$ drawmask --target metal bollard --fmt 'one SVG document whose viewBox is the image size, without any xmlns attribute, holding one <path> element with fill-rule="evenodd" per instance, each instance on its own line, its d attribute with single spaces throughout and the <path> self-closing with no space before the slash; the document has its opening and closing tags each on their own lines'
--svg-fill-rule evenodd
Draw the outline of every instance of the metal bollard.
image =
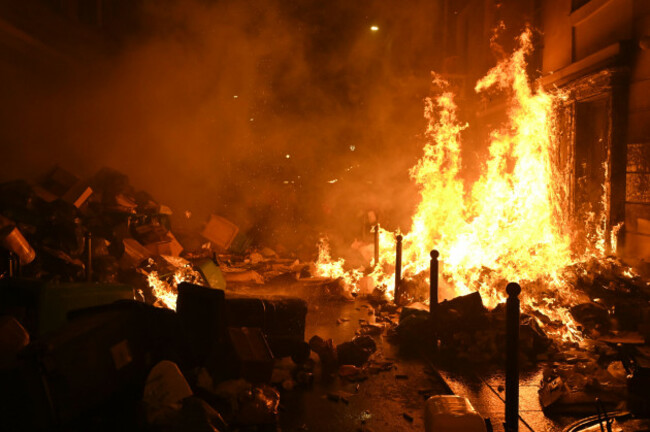
<svg viewBox="0 0 650 432">
<path fill-rule="evenodd" d="M 395 277 L 395 281 L 394 300 L 396 304 L 401 304 L 401 281 L 402 259 L 402 242 L 403 238 L 402 235 L 397 235 L 396 239 L 397 241 L 396 246 Z"/>
<path fill-rule="evenodd" d="M 376 224 L 374 228 L 374 264 L 375 268 L 378 265 L 379 261 L 379 224 Z"/>
<path fill-rule="evenodd" d="M 429 300 L 430 314 L 430 321 L 432 333 L 435 339 L 437 340 L 437 316 L 436 318 L 438 302 L 438 285 L 439 281 L 438 279 L 439 265 L 438 261 L 439 253 L 437 250 L 431 250 L 430 255 L 431 259 L 430 264 L 430 296 Z"/>
<path fill-rule="evenodd" d="M 22 267 L 20 257 L 21 256 L 14 252 L 11 252 L 11 253 L 13 257 L 13 262 L 14 266 L 13 275 L 16 277 L 20 277 L 22 272 Z"/>
<path fill-rule="evenodd" d="M 11 251 L 9 251 L 7 257 L 8 273 L 8 277 L 12 278 L 16 276 L 16 261 L 18 258 L 16 254 Z"/>
<path fill-rule="evenodd" d="M 92 234 L 88 231 L 85 235 L 85 255 L 86 261 L 85 259 L 86 278 L 87 282 L 91 282 L 92 280 Z"/>
<path fill-rule="evenodd" d="M 521 292 L 521 287 L 516 283 L 509 283 L 506 288 L 508 296 L 506 304 L 506 379 L 505 428 L 507 432 L 518 432 L 519 418 L 518 410 L 519 408 L 519 366 L 518 362 L 519 342 L 520 306 L 520 301 L 518 297 Z"/>
</svg>

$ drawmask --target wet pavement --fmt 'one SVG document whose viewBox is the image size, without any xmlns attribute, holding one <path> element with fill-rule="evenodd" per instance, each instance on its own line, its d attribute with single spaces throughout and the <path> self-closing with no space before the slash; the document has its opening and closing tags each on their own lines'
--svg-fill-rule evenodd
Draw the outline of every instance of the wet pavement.
<svg viewBox="0 0 650 432">
<path fill-rule="evenodd" d="M 454 370 L 447 366 L 441 366 L 433 358 L 422 355 L 409 355 L 399 352 L 398 347 L 388 342 L 384 334 L 374 337 L 378 348 L 373 358 L 395 362 L 395 369 L 370 376 L 368 380 L 358 383 L 350 383 L 336 376 L 330 379 L 321 376 L 319 358 L 312 352 L 312 358 L 316 361 L 315 380 L 313 387 L 299 387 L 281 393 L 281 414 L 280 423 L 282 431 L 343 432 L 376 431 L 424 430 L 423 409 L 426 398 L 430 395 L 454 393 L 469 399 L 482 416 L 490 418 L 495 432 L 503 431 L 505 393 L 503 389 L 505 382 L 503 374 L 498 372 L 484 373 L 469 369 Z M 359 328 L 359 320 L 372 320 L 372 307 L 362 300 L 351 301 L 324 299 L 291 286 L 284 294 L 304 297 L 308 302 L 305 341 L 316 335 L 324 339 L 333 338 L 334 345 L 351 340 Z M 540 368 L 522 374 L 520 389 L 520 431 L 549 432 L 559 432 L 575 419 L 563 417 L 552 419 L 545 416 L 540 407 L 537 393 L 542 372 Z M 294 365 L 290 359 L 283 359 L 276 362 L 276 372 L 289 374 Z M 333 401 L 328 395 L 340 396 L 339 401 Z M 345 322 L 336 323 L 339 318 L 345 318 Z M 281 294 L 274 288 L 273 294 Z M 438 364 L 434 370 L 431 365 Z"/>
<path fill-rule="evenodd" d="M 439 366 L 438 370 L 455 394 L 468 398 L 475 408 L 485 417 L 490 417 L 495 432 L 500 432 L 504 431 L 503 423 L 505 419 L 505 376 L 500 372 L 484 373 L 472 371 L 451 371 Z M 520 379 L 520 414 L 519 431 L 548 432 L 561 432 L 565 426 L 575 419 L 560 417 L 553 419 L 549 418 L 542 412 L 537 391 L 542 377 L 542 368 L 522 373 Z"/>
<path fill-rule="evenodd" d="M 409 357 L 399 353 L 383 336 L 374 337 L 378 347 L 377 358 L 395 362 L 395 367 L 392 371 L 381 372 L 360 383 L 348 383 L 338 377 L 332 380 L 323 380 L 317 370 L 317 380 L 311 389 L 302 389 L 282 393 L 284 411 L 281 415 L 281 426 L 283 431 L 343 432 L 365 430 L 377 432 L 407 430 L 424 430 L 423 419 L 423 408 L 426 398 L 420 393 L 445 394 L 448 390 L 435 374 L 427 373 L 426 363 L 420 358 Z M 352 302 L 324 302 L 310 303 L 307 319 L 306 340 L 317 334 L 325 339 L 332 338 L 335 344 L 351 340 L 359 326 L 359 319 L 369 320 L 368 309 L 362 301 Z M 349 402 L 336 402 L 329 400 L 327 394 L 342 394 Z M 336 320 L 342 317 L 350 320 L 337 325 Z"/>
</svg>

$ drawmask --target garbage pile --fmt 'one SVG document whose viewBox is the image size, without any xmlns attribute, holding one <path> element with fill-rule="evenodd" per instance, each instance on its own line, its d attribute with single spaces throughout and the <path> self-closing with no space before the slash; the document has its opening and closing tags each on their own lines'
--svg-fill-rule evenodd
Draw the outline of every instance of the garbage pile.
<svg viewBox="0 0 650 432">
<path fill-rule="evenodd" d="M 3 257 L 0 261 L 0 426 L 3 430 L 98 429 L 119 430 L 137 428 L 164 431 L 262 429 L 276 426 L 280 393 L 269 385 L 275 358 L 290 357 L 296 362 L 297 379 L 308 382 L 310 349 L 304 338 L 307 302 L 293 297 L 245 295 L 237 292 L 237 286 L 303 284 L 333 295 L 342 288 L 336 280 L 311 277 L 309 266 L 292 257 L 282 258 L 273 250 L 252 243 L 239 227 L 220 215 L 212 215 L 199 233 L 172 229 L 169 208 L 156 202 L 148 193 L 134 190 L 124 174 L 104 168 L 86 182 L 58 167 L 37 184 L 14 180 L 0 185 L 0 231 Z"/>
<path fill-rule="evenodd" d="M 2 257 L 0 267 L 5 273 L 19 271 L 22 276 L 61 283 L 85 280 L 106 283 L 124 283 L 135 287 L 138 298 L 161 307 L 174 308 L 177 285 L 181 280 L 223 290 L 227 283 L 231 286 L 293 283 L 297 282 L 332 295 L 341 295 L 344 291 L 340 282 L 333 279 L 312 277 L 309 264 L 301 263 L 295 256 L 281 257 L 273 250 L 262 245 L 252 246 L 251 237 L 227 218 L 214 214 L 205 223 L 202 230 L 172 229 L 171 222 L 172 209 L 157 202 L 148 192 L 135 190 L 127 176 L 115 170 L 104 168 L 89 179 L 83 180 L 57 166 L 37 184 L 21 180 L 0 184 L 0 237 Z"/>
<path fill-rule="evenodd" d="M 535 311 L 520 314 L 519 361 L 524 370 L 544 369 L 539 393 L 541 405 L 549 413 L 592 413 L 595 409 L 594 399 L 598 398 L 608 409 L 614 409 L 623 399 L 638 412 L 648 414 L 649 399 L 643 391 L 650 383 L 650 288 L 644 280 L 631 272 L 615 258 L 590 262 L 586 268 L 574 269 L 576 298 L 587 299 L 572 306 L 569 310 L 578 327 L 582 340 L 578 342 L 569 342 L 550 335 L 563 323 L 552 322 L 544 315 Z M 470 368 L 499 369 L 505 365 L 506 317 L 505 302 L 490 310 L 484 307 L 480 294 L 476 292 L 440 303 L 437 308 L 435 337 L 439 339 L 438 353 L 441 357 L 465 364 Z M 418 302 L 400 309 L 376 296 L 378 320 L 384 321 L 390 328 L 389 332 L 402 347 L 419 349 L 432 346 L 434 331 L 430 322 L 429 307 Z"/>
</svg>

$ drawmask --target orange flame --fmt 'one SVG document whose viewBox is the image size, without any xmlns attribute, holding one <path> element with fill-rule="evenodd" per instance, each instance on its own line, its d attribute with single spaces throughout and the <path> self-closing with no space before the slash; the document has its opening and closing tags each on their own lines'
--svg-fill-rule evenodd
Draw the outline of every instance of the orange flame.
<svg viewBox="0 0 650 432">
<path fill-rule="evenodd" d="M 347 270 L 344 268 L 345 260 L 341 258 L 340 260 L 332 261 L 328 238 L 321 238 L 319 242 L 319 253 L 317 261 L 315 262 L 316 274 L 317 276 L 335 279 L 341 279 L 345 288 L 351 292 L 357 292 L 358 290 L 357 284 L 363 276 L 363 272 L 357 269 Z"/>
<path fill-rule="evenodd" d="M 549 94 L 540 86 L 532 89 L 526 72 L 526 56 L 532 51 L 531 32 L 528 28 L 518 37 L 519 47 L 510 57 L 501 61 L 476 84 L 478 94 L 493 89 L 505 92 L 509 100 L 508 123 L 490 134 L 489 155 L 479 179 L 467 191 L 459 175 L 461 168 L 461 133 L 468 125 L 458 122 L 453 95 L 444 80 L 434 74 L 434 84 L 443 89 L 442 94 L 425 100 L 425 116 L 428 122 L 424 155 L 409 173 L 420 189 L 421 200 L 412 219 L 411 231 L 403 238 L 403 275 L 407 279 L 429 269 L 429 251 L 435 249 L 440 250 L 442 279 L 450 286 L 449 298 L 478 290 L 489 308 L 505 300 L 505 286 L 508 281 L 519 281 L 523 288 L 521 299 L 524 310 L 541 312 L 557 324 L 557 336 L 574 341 L 582 339 L 567 307 L 582 300 L 572 288 L 568 267 L 607 255 L 607 215 L 609 190 L 604 185 L 601 215 L 593 218 L 588 240 L 592 246 L 580 253 L 573 252 L 566 205 L 567 185 L 557 180 L 563 177 L 554 161 L 558 143 L 554 127 L 558 105 L 566 97 L 560 92 Z M 391 233 L 381 229 L 380 242 L 383 253 L 372 275 L 378 283 L 386 286 L 388 295 L 392 295 L 395 241 Z M 615 226 L 609 239 L 614 252 L 616 231 Z M 343 268 L 344 262 L 338 260 L 336 268 Z"/>
<path fill-rule="evenodd" d="M 154 305 L 158 307 L 176 310 L 176 302 L 178 294 L 178 285 L 182 282 L 187 282 L 201 285 L 205 285 L 202 276 L 195 270 L 191 266 L 188 262 L 181 258 L 169 256 L 164 256 L 165 260 L 176 267 L 176 269 L 171 277 L 167 277 L 161 278 L 157 271 L 152 271 L 148 273 L 143 270 L 139 270 L 147 276 L 147 281 L 156 299 Z"/>
</svg>

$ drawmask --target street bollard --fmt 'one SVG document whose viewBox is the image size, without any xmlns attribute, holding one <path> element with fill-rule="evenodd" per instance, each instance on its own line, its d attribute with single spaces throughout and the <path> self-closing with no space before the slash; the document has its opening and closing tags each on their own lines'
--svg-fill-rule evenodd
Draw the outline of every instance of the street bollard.
<svg viewBox="0 0 650 432">
<path fill-rule="evenodd" d="M 10 253 L 13 257 L 13 265 L 14 263 L 13 276 L 16 277 L 20 277 L 22 272 L 22 269 L 20 257 L 17 253 L 13 252 Z"/>
<path fill-rule="evenodd" d="M 521 287 L 516 283 L 509 283 L 506 288 L 508 296 L 506 304 L 506 379 L 505 426 L 506 432 L 518 432 L 519 416 L 518 412 L 519 406 L 519 366 L 518 362 L 519 342 L 520 308 L 520 301 L 518 297 L 521 291 Z"/>
<path fill-rule="evenodd" d="M 430 296 L 429 300 L 430 314 L 430 322 L 432 334 L 437 347 L 437 319 L 438 293 L 438 287 L 439 279 L 438 281 L 439 265 L 438 261 L 439 253 L 437 250 L 432 250 L 430 254 L 431 259 L 430 264 Z"/>
<path fill-rule="evenodd" d="M 394 300 L 396 304 L 401 304 L 401 281 L 402 259 L 402 242 L 403 238 L 402 235 L 397 235 L 396 240 L 396 250 L 395 273 L 395 279 Z"/>
<path fill-rule="evenodd" d="M 86 278 L 87 282 L 91 282 L 92 280 L 92 234 L 88 231 L 85 235 L 85 255 L 86 261 L 85 259 Z"/>
<path fill-rule="evenodd" d="M 14 252 L 10 251 L 9 250 L 7 257 L 8 273 L 8 277 L 12 278 L 16 276 L 16 261 L 18 258 Z"/>
<path fill-rule="evenodd" d="M 374 267 L 378 266 L 379 260 L 379 224 L 376 224 L 374 228 Z"/>
</svg>

